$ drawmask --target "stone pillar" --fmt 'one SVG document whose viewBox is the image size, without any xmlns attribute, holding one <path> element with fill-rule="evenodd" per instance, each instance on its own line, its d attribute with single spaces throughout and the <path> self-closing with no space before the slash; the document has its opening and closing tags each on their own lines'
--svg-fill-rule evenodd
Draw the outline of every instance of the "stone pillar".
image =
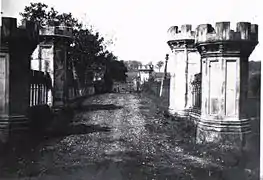
<svg viewBox="0 0 263 180">
<path fill-rule="evenodd" d="M 152 65 L 146 65 L 139 67 L 139 73 L 140 81 L 141 85 L 146 82 L 148 82 L 151 77 L 153 70 L 153 69 Z"/>
<path fill-rule="evenodd" d="M 68 59 L 67 61 L 68 50 L 67 50 L 71 42 L 72 38 L 72 28 L 63 26 L 57 27 L 44 27 L 40 29 L 40 38 L 41 42 L 36 51 L 41 57 L 36 60 L 32 60 L 32 69 L 40 70 L 49 74 L 51 79 L 52 88 L 48 94 L 48 105 L 54 108 L 61 108 L 65 106 L 67 102 L 68 98 L 67 75 L 69 73 L 68 68 Z"/>
<path fill-rule="evenodd" d="M 236 31 L 230 30 L 230 22 L 220 22 L 216 24 L 215 29 L 209 24 L 198 25 L 197 29 L 196 40 L 195 40 L 197 48 L 201 55 L 202 65 L 202 94 L 201 119 L 198 124 L 197 135 L 197 142 L 211 142 L 220 141 L 224 142 L 228 141 L 231 143 L 235 142 L 239 144 L 243 142 L 246 133 L 250 132 L 250 125 L 246 110 L 248 83 L 248 58 L 254 49 L 258 42 L 258 27 L 257 25 L 244 22 L 237 23 Z"/>
<path fill-rule="evenodd" d="M 182 25 L 181 31 L 177 29 L 179 28 L 176 26 L 171 27 L 168 31 L 169 39 L 168 44 L 172 51 L 173 55 L 170 56 L 174 58 L 173 60 L 171 57 L 171 61 L 175 61 L 175 67 L 171 73 L 170 86 L 170 97 L 169 110 L 172 114 L 176 114 L 180 116 L 186 115 L 186 110 L 192 108 L 192 92 L 191 83 L 194 79 L 194 75 L 200 72 L 200 56 L 197 50 L 194 45 L 195 32 L 191 30 L 191 25 Z"/>
<path fill-rule="evenodd" d="M 0 135 L 3 141 L 7 140 L 8 137 L 13 130 L 23 130 L 27 129 L 28 121 L 27 114 L 30 101 L 30 85 L 29 81 L 30 75 L 30 63 L 31 55 L 34 50 L 39 42 L 38 35 L 39 31 L 37 25 L 31 22 L 23 22 L 21 27 L 17 27 L 17 20 L 14 18 L 2 17 L 1 36 L 0 68 L 1 69 L 0 76 Z"/>
</svg>

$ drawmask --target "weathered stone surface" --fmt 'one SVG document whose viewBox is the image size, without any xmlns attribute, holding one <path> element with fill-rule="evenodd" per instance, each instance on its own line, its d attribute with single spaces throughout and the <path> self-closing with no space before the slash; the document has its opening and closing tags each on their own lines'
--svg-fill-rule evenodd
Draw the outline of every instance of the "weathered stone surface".
<svg viewBox="0 0 263 180">
<path fill-rule="evenodd" d="M 230 22 L 217 22 L 215 28 L 211 27 L 213 26 L 209 24 L 202 24 L 197 27 L 196 34 L 195 42 L 198 43 L 206 42 L 227 41 L 248 41 L 257 42 L 258 38 L 258 25 L 249 23 L 250 22 L 241 22 L 237 23 L 236 31 L 231 30 L 230 27 Z"/>
<path fill-rule="evenodd" d="M 211 130 L 203 129 L 199 126 L 197 126 L 197 131 L 196 135 L 197 137 L 196 142 L 199 143 L 214 143 L 223 144 L 235 147 L 239 147 L 241 148 L 245 146 L 246 145 L 247 135 L 249 133 L 239 133 L 223 132 Z"/>
<path fill-rule="evenodd" d="M 48 26 L 49 27 L 41 27 L 39 35 L 40 33 L 41 42 L 38 47 L 35 51 L 33 55 L 32 63 L 31 67 L 36 70 L 42 71 L 49 74 L 52 80 L 52 85 L 53 89 L 48 92 L 48 105 L 52 107 L 54 106 L 59 107 L 63 107 L 68 99 L 69 91 L 69 87 L 67 86 L 66 79 L 69 73 L 67 69 L 68 65 L 67 60 L 67 48 L 68 48 L 73 36 L 71 27 L 60 26 L 56 26 L 52 27 Z"/>
<path fill-rule="evenodd" d="M 198 130 L 197 139 L 206 141 L 221 140 L 225 142 L 226 140 L 233 141 L 232 137 L 243 137 L 244 134 L 250 132 L 250 126 L 248 114 L 246 110 L 248 83 L 248 58 L 257 44 L 257 25 L 251 25 L 250 23 L 244 22 L 237 23 L 237 28 L 236 32 L 230 29 L 230 22 L 219 22 L 214 29 L 211 25 L 199 25 L 197 28 L 197 35 L 195 39 L 196 47 L 201 55 L 202 65 L 202 99 L 201 116 L 198 125 Z"/>
<path fill-rule="evenodd" d="M 177 26 L 171 27 L 168 31 L 169 40 L 168 43 L 172 51 L 173 55 L 171 55 L 171 61 L 175 61 L 174 64 L 174 68 L 171 73 L 170 86 L 170 104 L 169 108 L 171 113 L 173 114 L 175 113 L 179 115 L 185 115 L 184 111 L 192 107 L 193 105 L 193 98 L 192 87 L 191 83 L 194 79 L 194 75 L 200 72 L 200 56 L 196 48 L 194 46 L 195 31 L 191 31 L 191 25 L 182 25 L 180 32 Z"/>
</svg>

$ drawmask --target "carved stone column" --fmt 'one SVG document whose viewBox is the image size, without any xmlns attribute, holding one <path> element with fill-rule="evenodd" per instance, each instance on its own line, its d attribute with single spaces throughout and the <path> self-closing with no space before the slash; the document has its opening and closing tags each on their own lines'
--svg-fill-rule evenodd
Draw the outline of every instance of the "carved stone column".
<svg viewBox="0 0 263 180">
<path fill-rule="evenodd" d="M 39 41 L 38 35 L 39 31 L 37 25 L 31 22 L 23 22 L 21 27 L 17 27 L 17 20 L 14 18 L 3 17 L 2 20 L 1 32 L 0 71 L 0 137 L 2 141 L 7 140 L 11 132 L 18 130 L 24 130 L 28 128 L 28 121 L 27 114 L 29 105 L 30 91 L 30 85 L 29 81 L 30 75 L 30 63 L 31 55 L 37 45 Z"/>
<path fill-rule="evenodd" d="M 248 70 L 248 58 L 254 49 L 258 42 L 258 26 L 250 23 L 244 22 L 237 23 L 236 31 L 230 30 L 230 22 L 220 22 L 216 24 L 215 29 L 209 24 L 199 25 L 197 29 L 196 42 L 197 48 L 201 55 L 202 63 L 202 96 L 201 119 L 198 125 L 197 134 L 197 142 L 204 142 L 227 141 L 231 143 L 242 143 L 244 139 L 245 134 L 250 131 L 250 125 L 246 110 L 247 98 Z"/>
</svg>

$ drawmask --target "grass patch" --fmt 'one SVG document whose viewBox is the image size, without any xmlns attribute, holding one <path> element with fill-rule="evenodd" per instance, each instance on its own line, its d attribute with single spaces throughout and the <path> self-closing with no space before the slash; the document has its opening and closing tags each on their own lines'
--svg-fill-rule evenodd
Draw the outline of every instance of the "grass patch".
<svg viewBox="0 0 263 180">
<path fill-rule="evenodd" d="M 184 154 L 182 157 L 182 159 L 186 160 L 190 166 L 189 171 L 195 178 L 193 179 L 203 179 L 198 175 L 202 171 L 207 172 L 207 174 L 215 179 L 251 179 L 249 180 L 259 179 L 259 164 L 252 166 L 247 164 L 257 164 L 257 158 L 252 161 L 250 157 L 253 153 L 246 151 L 224 144 L 213 143 L 205 144 L 196 144 L 195 140 L 196 132 L 196 127 L 195 123 L 187 118 L 183 119 L 180 119 L 169 114 L 167 100 L 159 97 L 155 94 L 149 89 L 146 89 L 141 93 L 142 101 L 142 105 L 155 110 L 155 112 L 147 112 L 150 113 L 154 113 L 160 120 L 160 122 L 153 124 L 147 125 L 147 128 L 152 132 L 164 133 L 172 144 L 176 144 L 179 148 L 183 150 Z M 206 166 L 202 166 L 194 165 L 195 163 L 200 164 L 207 164 Z M 144 114 L 147 116 L 147 113 Z"/>
</svg>

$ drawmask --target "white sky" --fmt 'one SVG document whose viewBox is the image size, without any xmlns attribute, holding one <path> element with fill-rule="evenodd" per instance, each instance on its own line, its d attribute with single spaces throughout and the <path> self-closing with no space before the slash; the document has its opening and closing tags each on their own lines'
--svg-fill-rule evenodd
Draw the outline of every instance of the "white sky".
<svg viewBox="0 0 263 180">
<path fill-rule="evenodd" d="M 250 21 L 248 22 L 259 24 L 259 32 L 263 26 L 263 17 L 260 13 L 260 9 L 261 5 L 260 0 L 218 0 L 216 1 L 210 0 L 136 0 L 50 0 L 2 0 L 2 10 L 4 16 L 19 17 L 19 12 L 23 12 L 24 6 L 29 5 L 29 2 L 43 2 L 51 7 L 52 6 L 60 12 L 71 12 L 76 17 L 92 25 L 107 38 L 112 38 L 115 42 L 115 46 L 111 48 L 115 54 L 121 59 L 126 60 L 139 60 L 146 63 L 150 61 L 157 62 L 155 61 L 164 60 L 165 54 L 169 52 L 168 44 L 166 44 L 167 38 L 166 32 L 169 27 L 173 25 L 192 24 L 194 29 L 198 24 L 209 23 L 213 25 L 218 21 L 231 21 L 234 30 L 236 22 L 241 21 Z M 262 60 L 262 49 L 259 44 L 253 53 L 250 57 L 251 60 Z M 263 42 L 263 38 L 262 33 L 259 33 L 259 42 Z"/>
</svg>

